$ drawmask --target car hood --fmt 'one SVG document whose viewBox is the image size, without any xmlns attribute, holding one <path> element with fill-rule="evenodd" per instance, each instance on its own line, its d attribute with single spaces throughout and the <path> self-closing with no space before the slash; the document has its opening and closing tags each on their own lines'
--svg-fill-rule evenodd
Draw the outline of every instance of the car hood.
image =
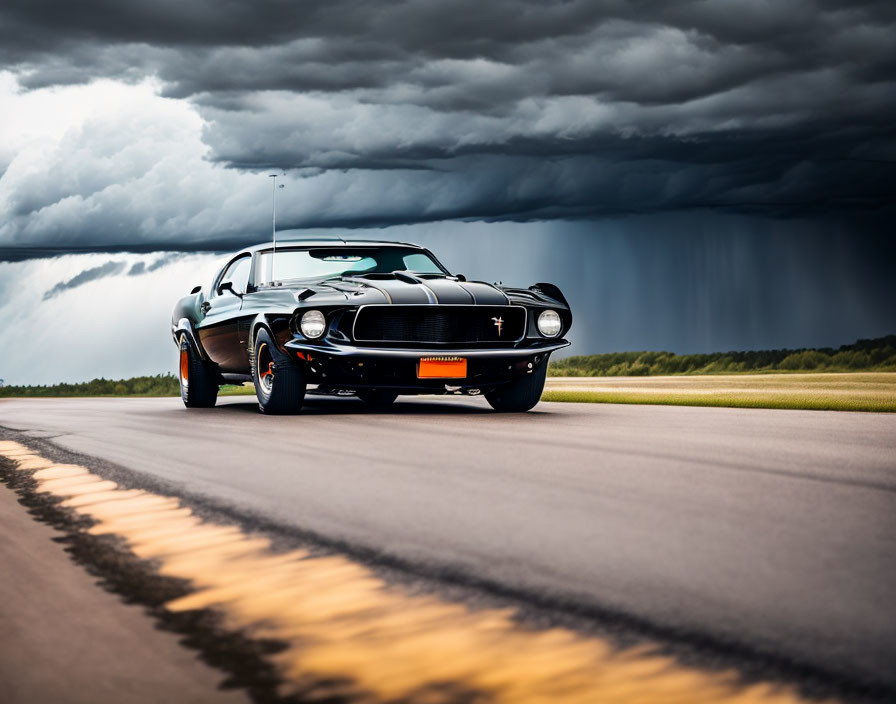
<svg viewBox="0 0 896 704">
<path fill-rule="evenodd" d="M 416 283 L 390 275 L 363 276 L 336 279 L 301 288 L 296 295 L 310 304 L 327 302 L 327 298 L 338 298 L 359 305 L 376 303 L 409 304 L 459 304 L 506 305 L 511 302 L 507 295 L 497 287 L 483 282 L 459 281 L 452 278 L 422 278 Z"/>
</svg>

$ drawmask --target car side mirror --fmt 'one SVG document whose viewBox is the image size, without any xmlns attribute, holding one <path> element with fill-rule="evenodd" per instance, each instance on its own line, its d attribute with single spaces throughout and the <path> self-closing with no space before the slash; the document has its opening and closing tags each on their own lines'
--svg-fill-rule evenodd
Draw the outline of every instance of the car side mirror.
<svg viewBox="0 0 896 704">
<path fill-rule="evenodd" d="M 193 288 L 190 293 L 192 295 L 198 293 L 202 290 L 202 286 L 198 285 Z"/>
<path fill-rule="evenodd" d="M 458 281 L 463 282 L 467 281 L 466 277 L 463 274 L 457 273 L 453 275 Z"/>
<path fill-rule="evenodd" d="M 218 286 L 217 291 L 220 296 L 224 291 L 228 291 L 237 297 L 242 298 L 242 294 L 233 289 L 233 281 L 227 281 L 222 283 Z"/>
</svg>

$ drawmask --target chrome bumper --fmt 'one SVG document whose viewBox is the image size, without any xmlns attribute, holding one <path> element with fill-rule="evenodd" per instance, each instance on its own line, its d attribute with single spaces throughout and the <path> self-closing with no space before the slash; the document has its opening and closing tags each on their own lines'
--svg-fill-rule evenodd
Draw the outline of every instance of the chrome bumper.
<svg viewBox="0 0 896 704">
<path fill-rule="evenodd" d="M 567 340 L 537 341 L 530 346 L 513 348 L 480 348 L 466 349 L 450 348 L 444 349 L 429 347 L 403 348 L 367 347 L 345 344 L 320 343 L 316 344 L 297 339 L 285 342 L 284 348 L 294 353 L 301 352 L 312 355 L 321 354 L 338 357 L 354 357 L 404 359 L 417 359 L 423 356 L 455 356 L 469 358 L 522 358 L 538 354 L 549 353 L 571 345 Z"/>
</svg>

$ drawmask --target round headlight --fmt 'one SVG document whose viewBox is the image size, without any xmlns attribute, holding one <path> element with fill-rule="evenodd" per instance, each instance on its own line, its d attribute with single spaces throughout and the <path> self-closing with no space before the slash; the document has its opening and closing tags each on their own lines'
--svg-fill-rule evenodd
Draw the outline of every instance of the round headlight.
<svg viewBox="0 0 896 704">
<path fill-rule="evenodd" d="M 325 331 L 326 325 L 325 317 L 321 311 L 317 310 L 309 310 L 303 314 L 301 319 L 300 328 L 303 335 L 310 339 L 315 339 L 321 337 Z"/>
<path fill-rule="evenodd" d="M 560 332 L 562 328 L 561 318 L 557 312 L 553 310 L 544 310 L 539 316 L 537 320 L 537 326 L 540 334 L 546 337 L 556 337 Z"/>
</svg>

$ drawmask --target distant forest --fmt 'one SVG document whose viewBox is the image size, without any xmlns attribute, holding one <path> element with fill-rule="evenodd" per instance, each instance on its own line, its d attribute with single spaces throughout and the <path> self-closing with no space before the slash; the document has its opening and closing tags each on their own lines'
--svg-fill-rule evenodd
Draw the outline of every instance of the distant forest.
<svg viewBox="0 0 896 704">
<path fill-rule="evenodd" d="M 570 357 L 553 362 L 550 366 L 549 375 L 560 376 L 637 376 L 761 372 L 827 372 L 896 371 L 896 334 L 880 338 L 864 340 L 837 348 L 791 349 L 682 355 L 666 352 L 622 352 Z"/>
<path fill-rule="evenodd" d="M 112 396 L 176 396 L 180 394 L 179 383 L 176 376 L 169 374 L 151 376 L 144 376 L 121 380 L 94 379 L 88 382 L 73 384 L 64 383 L 45 386 L 12 386 L 0 387 L 0 397 L 61 397 Z"/>
<path fill-rule="evenodd" d="M 568 357 L 550 364 L 549 374 L 556 376 L 634 376 L 760 372 L 827 372 L 896 371 L 896 334 L 872 340 L 859 340 L 854 344 L 833 348 L 736 352 L 686 355 L 678 355 L 668 352 L 627 352 Z M 180 395 L 178 378 L 170 373 L 119 380 L 95 379 L 85 383 L 30 386 L 0 386 L 0 397 L 175 396 Z"/>
</svg>

